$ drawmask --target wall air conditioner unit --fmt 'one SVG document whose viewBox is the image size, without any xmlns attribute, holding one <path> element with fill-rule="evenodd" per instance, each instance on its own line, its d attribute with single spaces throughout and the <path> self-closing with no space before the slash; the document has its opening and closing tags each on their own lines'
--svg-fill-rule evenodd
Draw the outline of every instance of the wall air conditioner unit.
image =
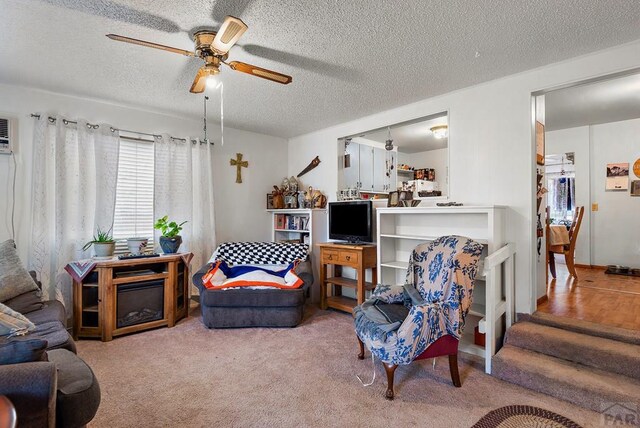
<svg viewBox="0 0 640 428">
<path fill-rule="evenodd" d="M 15 119 L 4 117 L 0 117 L 0 154 L 11 154 L 13 150 L 13 146 L 17 141 L 16 134 L 17 136 L 17 123 Z"/>
</svg>

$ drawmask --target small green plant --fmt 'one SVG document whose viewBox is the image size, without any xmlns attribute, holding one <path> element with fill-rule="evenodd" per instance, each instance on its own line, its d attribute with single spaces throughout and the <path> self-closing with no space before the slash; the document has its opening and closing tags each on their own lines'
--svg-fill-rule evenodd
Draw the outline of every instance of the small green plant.
<svg viewBox="0 0 640 428">
<path fill-rule="evenodd" d="M 97 243 L 109 243 L 114 242 L 111 232 L 111 227 L 108 231 L 104 231 L 99 227 L 97 227 L 96 234 L 94 235 L 92 240 L 88 242 L 84 245 L 83 250 L 84 251 L 91 247 L 92 244 Z"/>
<path fill-rule="evenodd" d="M 158 219 L 154 225 L 154 228 L 160 230 L 163 236 L 169 238 L 173 238 L 179 235 L 180 231 L 184 228 L 181 226 L 188 222 L 186 221 L 179 224 L 174 221 L 169 222 L 168 216 L 165 215 L 164 217 Z"/>
</svg>

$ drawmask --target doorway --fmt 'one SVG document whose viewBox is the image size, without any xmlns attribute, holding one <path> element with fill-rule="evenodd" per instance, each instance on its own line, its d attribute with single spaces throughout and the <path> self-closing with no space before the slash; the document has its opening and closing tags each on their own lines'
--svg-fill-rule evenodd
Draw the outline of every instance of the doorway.
<svg viewBox="0 0 640 428">
<path fill-rule="evenodd" d="M 640 330 L 640 228 L 637 218 L 640 209 L 640 72 L 608 77 L 534 94 L 538 143 L 536 168 L 538 181 L 538 226 L 536 231 L 539 254 L 537 261 L 537 307 L 538 311 L 624 328 Z"/>
</svg>

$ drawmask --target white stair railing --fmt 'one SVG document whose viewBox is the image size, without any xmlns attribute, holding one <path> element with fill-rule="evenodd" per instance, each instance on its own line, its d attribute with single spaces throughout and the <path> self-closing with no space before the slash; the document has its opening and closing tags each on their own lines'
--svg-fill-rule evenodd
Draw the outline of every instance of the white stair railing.
<svg viewBox="0 0 640 428">
<path fill-rule="evenodd" d="M 485 318 L 479 322 L 479 331 L 485 333 L 485 372 L 491 374 L 491 357 L 496 353 L 498 345 L 498 321 L 504 314 L 505 318 L 505 330 L 511 326 L 515 318 L 515 275 L 514 271 L 515 243 L 508 243 L 498 250 L 487 256 L 484 260 L 484 275 L 486 279 L 487 297 Z"/>
</svg>

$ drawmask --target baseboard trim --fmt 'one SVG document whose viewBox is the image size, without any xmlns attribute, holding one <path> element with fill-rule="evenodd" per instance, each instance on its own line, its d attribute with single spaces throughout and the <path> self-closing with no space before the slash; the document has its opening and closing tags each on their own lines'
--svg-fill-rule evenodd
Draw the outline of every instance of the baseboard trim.
<svg viewBox="0 0 640 428">
<path fill-rule="evenodd" d="M 548 296 L 545 294 L 537 299 L 537 305 L 540 305 L 548 301 Z"/>
<path fill-rule="evenodd" d="M 575 267 L 579 268 L 596 269 L 606 270 L 607 268 L 607 266 L 596 265 L 582 264 L 575 264 Z"/>
</svg>

